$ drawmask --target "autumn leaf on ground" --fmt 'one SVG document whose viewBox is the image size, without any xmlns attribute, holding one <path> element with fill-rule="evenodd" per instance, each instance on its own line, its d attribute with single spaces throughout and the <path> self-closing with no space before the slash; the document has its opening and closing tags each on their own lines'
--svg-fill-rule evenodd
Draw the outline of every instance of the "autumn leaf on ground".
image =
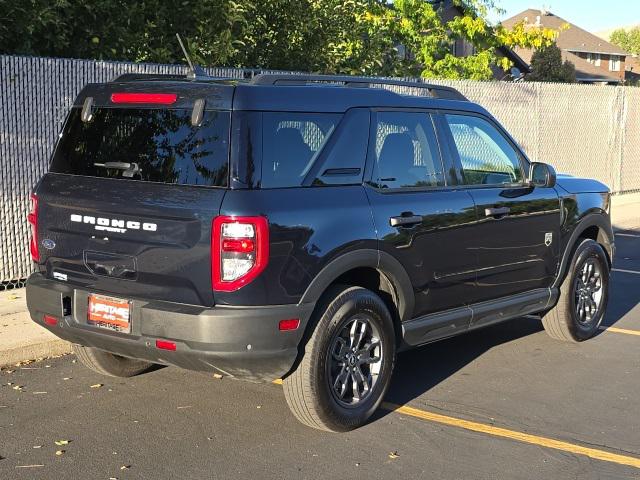
<svg viewBox="0 0 640 480">
<path fill-rule="evenodd" d="M 122 465 L 120 468 L 120 470 L 126 470 L 130 469 L 131 466 L 129 465 Z"/>
<path fill-rule="evenodd" d="M 91 385 L 90 388 L 100 388 L 104 385 L 102 384 L 93 384 L 95 385 Z"/>
<path fill-rule="evenodd" d="M 58 450 L 55 452 L 56 456 L 60 456 L 64 454 L 65 452 L 65 450 Z"/>
<path fill-rule="evenodd" d="M 389 456 L 390 459 L 394 459 L 399 458 L 397 451 L 392 451 L 394 452 L 390 452 L 388 456 Z"/>
<path fill-rule="evenodd" d="M 223 377 L 223 375 L 216 373 L 214 373 L 213 376 L 215 379 L 222 379 Z"/>
<path fill-rule="evenodd" d="M 68 440 L 58 440 L 54 443 L 58 446 L 66 445 L 70 443 L 70 441 Z"/>
</svg>

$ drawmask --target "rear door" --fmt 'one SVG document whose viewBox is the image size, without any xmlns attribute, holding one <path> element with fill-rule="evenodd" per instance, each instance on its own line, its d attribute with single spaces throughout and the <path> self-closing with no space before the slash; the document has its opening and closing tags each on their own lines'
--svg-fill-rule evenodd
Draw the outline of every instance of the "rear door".
<svg viewBox="0 0 640 480">
<path fill-rule="evenodd" d="M 510 138 L 489 118 L 477 114 L 457 113 L 453 114 L 442 114 L 440 124 L 450 149 L 450 154 L 457 166 L 461 180 L 474 199 L 478 221 L 471 234 L 474 242 L 472 248 L 477 252 L 478 262 L 477 287 L 466 292 L 469 300 L 475 302 L 494 299 L 535 289 L 549 287 L 553 282 L 559 259 L 560 204 L 555 188 L 531 187 L 526 180 L 528 162 Z"/>
<path fill-rule="evenodd" d="M 455 175 L 451 176 L 451 166 L 443 162 L 430 113 L 425 111 L 405 111 L 382 110 L 374 112 L 368 154 L 369 181 L 366 190 L 373 211 L 380 249 L 396 258 L 408 273 L 415 293 L 414 318 L 433 312 L 461 306 L 466 303 L 465 292 L 475 284 L 476 251 L 471 248 L 474 244 L 471 234 L 476 217 L 473 200 L 465 190 L 456 188 Z M 458 327 L 466 328 L 469 319 L 461 318 Z"/>
<path fill-rule="evenodd" d="M 199 119 L 194 117 L 194 100 L 176 86 L 169 86 L 160 91 L 177 92 L 175 104 L 156 104 L 157 97 L 134 97 L 133 102 L 113 102 L 114 96 L 99 91 L 93 94 L 89 116 L 78 104 L 71 110 L 50 165 L 50 173 L 45 175 L 35 190 L 38 201 L 38 237 L 40 244 L 40 267 L 48 277 L 80 286 L 92 291 L 153 300 L 165 300 L 198 305 L 212 305 L 210 239 L 212 218 L 218 214 L 228 181 L 230 110 L 205 109 Z"/>
</svg>

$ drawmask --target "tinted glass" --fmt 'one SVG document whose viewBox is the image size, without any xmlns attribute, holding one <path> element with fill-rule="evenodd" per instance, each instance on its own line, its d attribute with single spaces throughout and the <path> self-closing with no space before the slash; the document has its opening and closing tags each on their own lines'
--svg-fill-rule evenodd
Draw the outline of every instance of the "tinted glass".
<svg viewBox="0 0 640 480">
<path fill-rule="evenodd" d="M 261 186 L 265 188 L 299 186 L 311 168 L 315 160 L 325 144 L 341 118 L 339 114 L 313 113 L 299 113 L 280 112 L 276 113 L 264 113 L 262 119 L 262 177 Z"/>
<path fill-rule="evenodd" d="M 430 115 L 426 113 L 394 112 L 378 112 L 376 116 L 374 182 L 379 188 L 396 188 L 431 187 L 444 185 L 444 172 Z"/>
<path fill-rule="evenodd" d="M 464 178 L 467 185 L 496 184 L 510 184 L 522 182 L 523 176 L 519 154 L 496 128 L 487 121 L 479 117 L 460 115 L 445 115 L 462 165 Z"/>
<path fill-rule="evenodd" d="M 228 169 L 230 112 L 205 111 L 201 126 L 191 126 L 191 109 L 172 110 L 168 109 L 105 108 L 95 109 L 91 122 L 81 122 L 80 109 L 74 108 L 71 112 L 61 139 L 50 166 L 50 171 L 54 172 L 98 177 L 119 178 L 177 184 L 202 185 L 223 187 L 227 185 Z"/>
</svg>

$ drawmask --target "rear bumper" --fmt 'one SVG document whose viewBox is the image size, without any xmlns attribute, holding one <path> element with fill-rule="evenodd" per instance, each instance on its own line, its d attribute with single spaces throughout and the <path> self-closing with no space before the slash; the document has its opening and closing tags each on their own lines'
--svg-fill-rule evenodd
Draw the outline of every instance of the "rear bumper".
<svg viewBox="0 0 640 480">
<path fill-rule="evenodd" d="M 94 347 L 123 356 L 195 370 L 212 371 L 256 381 L 272 380 L 281 377 L 290 371 L 298 356 L 298 348 L 314 306 L 313 304 L 251 307 L 234 307 L 218 306 L 211 308 L 160 301 L 132 299 L 131 334 L 123 334 L 98 328 L 86 323 L 89 292 L 61 282 L 47 279 L 41 273 L 35 273 L 28 279 L 26 292 L 28 309 L 33 320 L 61 338 L 80 345 Z M 279 320 L 300 318 L 300 326 L 294 331 L 278 331 Z M 175 352 L 156 348 L 156 339 L 169 340 L 177 345 Z M 53 326 L 43 323 L 44 314 L 58 318 L 58 324 Z"/>
</svg>

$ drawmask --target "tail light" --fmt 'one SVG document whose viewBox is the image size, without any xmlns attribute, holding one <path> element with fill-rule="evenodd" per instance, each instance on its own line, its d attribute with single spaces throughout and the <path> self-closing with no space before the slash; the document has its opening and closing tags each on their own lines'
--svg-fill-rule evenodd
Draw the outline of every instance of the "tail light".
<svg viewBox="0 0 640 480">
<path fill-rule="evenodd" d="M 262 272 L 268 263 L 269 253 L 269 237 L 268 222 L 266 217 L 249 217 L 219 216 L 213 219 L 212 232 L 212 286 L 214 290 L 223 291 L 234 291 L 251 282 Z"/>
<path fill-rule="evenodd" d="M 37 223 L 38 217 L 38 199 L 35 194 L 31 194 L 31 210 L 27 217 L 28 221 L 31 226 L 31 236 L 29 245 L 31 257 L 34 262 L 39 262 L 40 258 L 39 252 Z"/>
</svg>

